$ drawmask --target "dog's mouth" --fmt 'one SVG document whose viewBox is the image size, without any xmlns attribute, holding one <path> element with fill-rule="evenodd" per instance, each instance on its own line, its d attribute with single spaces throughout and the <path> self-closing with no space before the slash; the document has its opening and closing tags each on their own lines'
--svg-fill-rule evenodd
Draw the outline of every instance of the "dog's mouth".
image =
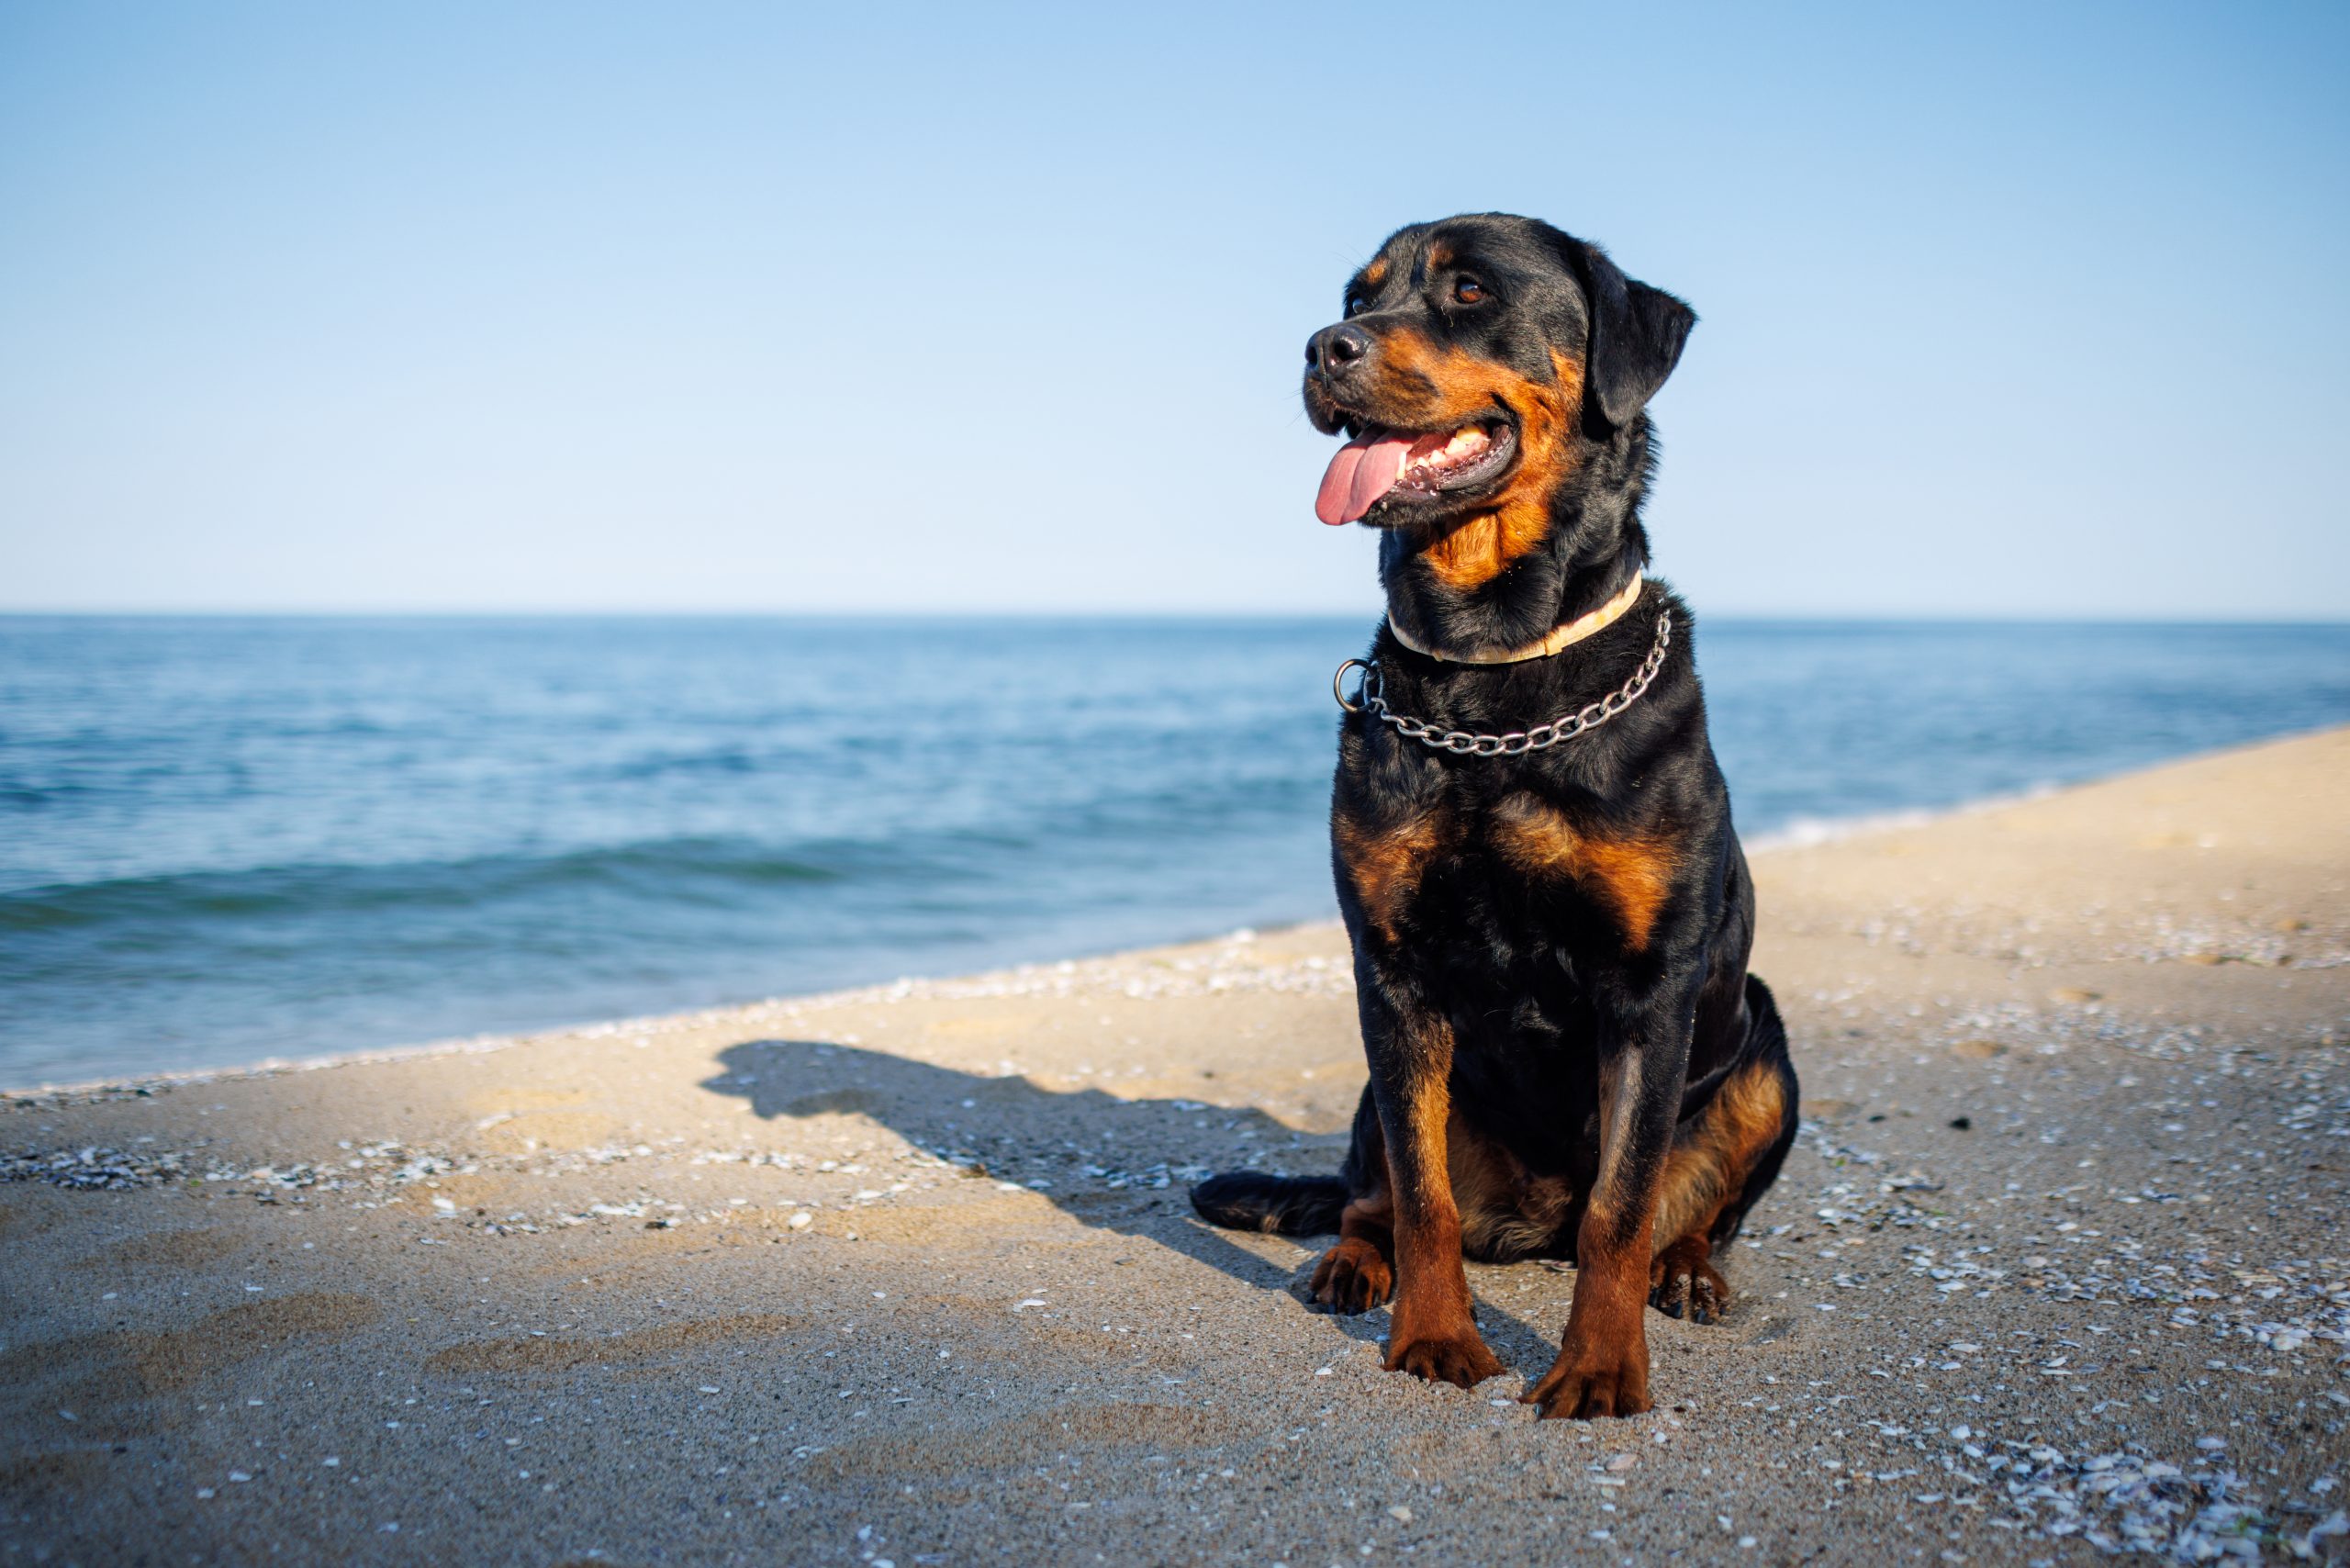
<svg viewBox="0 0 2350 1568">
<path fill-rule="evenodd" d="M 1460 498 L 1462 493 L 1484 487 L 1509 467 L 1516 454 L 1517 436 L 1512 420 L 1496 418 L 1447 431 L 1419 433 L 1349 421 L 1345 428 L 1355 436 L 1335 454 L 1321 482 L 1315 506 L 1316 516 L 1326 524 L 1336 525 L 1362 521 L 1377 508 L 1410 508 Z"/>
</svg>

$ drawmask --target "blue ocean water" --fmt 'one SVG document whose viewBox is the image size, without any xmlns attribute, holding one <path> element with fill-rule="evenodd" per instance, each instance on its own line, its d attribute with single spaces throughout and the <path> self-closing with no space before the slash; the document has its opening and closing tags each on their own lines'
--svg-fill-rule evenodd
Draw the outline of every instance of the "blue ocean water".
<svg viewBox="0 0 2350 1568">
<path fill-rule="evenodd" d="M 1333 745 L 1332 668 L 1368 638 L 1363 621 L 228 620 L 0 617 L 0 1085 L 189 1069 L 640 1014 L 1120 947 L 1331 913 L 1323 823 Z M 1826 822 L 2011 793 L 2350 718 L 2350 627 L 1761 623 L 1720 621 L 1698 633 L 1717 743 L 1750 841 Z"/>
</svg>

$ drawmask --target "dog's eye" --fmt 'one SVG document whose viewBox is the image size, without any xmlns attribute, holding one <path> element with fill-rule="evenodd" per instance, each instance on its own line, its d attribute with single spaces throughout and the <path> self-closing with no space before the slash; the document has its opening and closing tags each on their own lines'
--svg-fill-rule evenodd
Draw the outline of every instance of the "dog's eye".
<svg viewBox="0 0 2350 1568">
<path fill-rule="evenodd" d="M 1453 296 L 1456 301 L 1462 304 L 1477 304 L 1486 297 L 1486 292 L 1483 285 L 1473 278 L 1462 277 L 1456 281 L 1453 290 Z"/>
<path fill-rule="evenodd" d="M 1348 296 L 1345 302 L 1344 311 L 1345 317 L 1351 318 L 1366 310 L 1368 302 L 1360 294 Z"/>
</svg>

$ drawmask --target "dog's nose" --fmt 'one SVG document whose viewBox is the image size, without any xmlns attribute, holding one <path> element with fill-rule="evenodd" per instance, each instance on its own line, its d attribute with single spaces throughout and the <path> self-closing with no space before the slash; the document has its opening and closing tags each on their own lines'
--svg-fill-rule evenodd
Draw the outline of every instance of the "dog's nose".
<svg viewBox="0 0 2350 1568">
<path fill-rule="evenodd" d="M 1335 375 L 1340 374 L 1364 359 L 1372 346 L 1369 334 L 1352 324 L 1341 323 L 1325 329 L 1310 339 L 1305 353 L 1309 366 Z"/>
</svg>

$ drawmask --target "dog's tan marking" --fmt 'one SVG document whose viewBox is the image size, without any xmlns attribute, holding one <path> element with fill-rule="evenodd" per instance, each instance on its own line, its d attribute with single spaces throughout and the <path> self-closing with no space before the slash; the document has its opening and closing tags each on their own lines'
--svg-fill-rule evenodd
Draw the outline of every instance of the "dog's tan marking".
<svg viewBox="0 0 2350 1568">
<path fill-rule="evenodd" d="M 1678 1138 L 1670 1151 L 1660 1183 L 1654 1233 L 1659 1251 L 1684 1238 L 1707 1239 L 1725 1205 L 1735 1200 L 1751 1172 L 1784 1130 L 1786 1107 L 1783 1077 L 1769 1062 L 1752 1061 L 1730 1073 L 1695 1124 Z"/>
<path fill-rule="evenodd" d="M 1529 877 L 1567 879 L 1604 895 L 1616 911 L 1629 949 L 1645 950 L 1662 904 L 1670 893 L 1676 850 L 1666 838 L 1608 839 L 1584 834 L 1562 813 L 1526 795 L 1512 797 L 1495 813 L 1493 831 L 1494 844 L 1508 863 Z"/>
<path fill-rule="evenodd" d="M 1448 1170 L 1461 1226 L 1464 1249 L 1469 1256 L 1489 1261 L 1505 1261 L 1549 1250 L 1562 1234 L 1574 1194 L 1563 1178 L 1538 1177 L 1499 1142 L 1478 1135 L 1455 1111 L 1447 1128 Z"/>
<path fill-rule="evenodd" d="M 1404 328 L 1385 334 L 1376 361 L 1375 406 L 1391 412 L 1390 422 L 1407 428 L 1438 431 L 1478 421 L 1505 408 L 1517 418 L 1520 454 L 1510 484 L 1491 507 L 1469 514 L 1426 544 L 1420 555 L 1438 579 L 1460 591 L 1479 587 L 1543 544 L 1551 529 L 1550 499 L 1572 465 L 1574 411 L 1580 405 L 1583 375 L 1581 361 L 1554 351 L 1550 381 L 1526 378 L 1495 363 L 1455 348 L 1440 347 L 1417 331 Z"/>
<path fill-rule="evenodd" d="M 1342 813 L 1333 820 L 1339 859 L 1371 924 L 1390 944 L 1396 941 L 1403 912 L 1416 890 L 1427 863 L 1441 846 L 1441 827 L 1433 814 L 1415 816 L 1391 825 L 1371 827 Z"/>
</svg>

